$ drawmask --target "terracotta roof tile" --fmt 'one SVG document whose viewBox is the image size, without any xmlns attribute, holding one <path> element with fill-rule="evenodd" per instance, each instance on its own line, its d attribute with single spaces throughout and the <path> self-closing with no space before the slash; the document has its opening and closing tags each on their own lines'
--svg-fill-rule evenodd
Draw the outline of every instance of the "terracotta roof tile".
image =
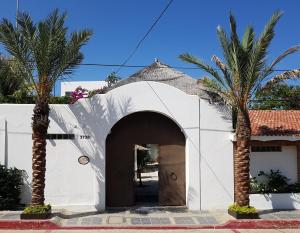
<svg viewBox="0 0 300 233">
<path fill-rule="evenodd" d="M 249 112 L 251 124 L 252 132 L 252 136 L 300 136 L 300 110 L 250 110 Z"/>
</svg>

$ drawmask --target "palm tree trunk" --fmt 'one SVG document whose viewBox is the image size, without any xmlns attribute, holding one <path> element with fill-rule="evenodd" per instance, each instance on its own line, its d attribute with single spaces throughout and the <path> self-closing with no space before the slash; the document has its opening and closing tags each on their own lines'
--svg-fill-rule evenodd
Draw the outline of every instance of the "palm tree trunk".
<svg viewBox="0 0 300 233">
<path fill-rule="evenodd" d="M 237 139 L 236 148 L 236 153 L 234 157 L 234 165 L 235 197 L 235 201 L 238 206 L 248 206 L 249 204 L 250 178 L 249 180 L 250 158 L 250 151 L 251 129 L 249 115 L 247 110 L 243 111 L 239 110 L 237 116 L 237 120 L 236 135 Z"/>
<path fill-rule="evenodd" d="M 47 131 L 49 124 L 49 110 L 50 112 L 48 101 L 37 100 L 36 104 L 33 111 L 32 124 L 33 135 L 32 136 L 33 140 L 32 155 L 32 195 L 31 206 L 41 205 L 45 204 L 44 203 L 44 194 L 45 182 L 46 160 L 46 141 Z"/>
</svg>

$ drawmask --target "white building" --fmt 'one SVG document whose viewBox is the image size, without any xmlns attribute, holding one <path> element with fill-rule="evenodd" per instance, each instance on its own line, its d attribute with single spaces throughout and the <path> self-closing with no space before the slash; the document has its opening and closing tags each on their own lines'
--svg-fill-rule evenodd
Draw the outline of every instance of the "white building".
<svg viewBox="0 0 300 233">
<path fill-rule="evenodd" d="M 45 195 L 46 202 L 54 206 L 65 206 L 77 208 L 88 207 L 92 209 L 103 210 L 108 207 L 137 205 L 136 197 L 134 149 L 136 145 L 145 145 L 150 144 L 159 145 L 159 171 L 157 196 L 159 205 L 183 205 L 192 210 L 225 209 L 234 201 L 233 132 L 230 108 L 215 101 L 216 96 L 208 92 L 195 79 L 157 62 L 152 65 L 121 81 L 105 94 L 96 95 L 88 99 L 82 99 L 72 105 L 51 105 L 49 135 L 47 142 L 47 162 Z M 31 161 L 31 120 L 33 105 L 0 104 L 0 163 L 25 170 L 27 174 L 27 185 L 23 186 L 22 203 L 30 203 Z M 267 136 L 258 133 L 253 139 L 253 145 L 262 146 L 266 143 L 284 146 L 276 155 L 252 153 L 251 175 L 257 175 L 257 166 L 261 169 L 279 165 L 284 168 L 282 173 L 295 181 L 299 179 L 300 158 L 299 147 L 300 135 L 295 134 L 286 136 Z M 276 208 L 274 200 L 252 195 L 251 200 L 257 208 Z M 288 207 L 299 208 L 300 198 L 296 195 L 289 199 Z M 82 156 L 87 156 L 90 162 L 84 166 L 77 160 Z M 279 203 L 286 206 L 280 197 Z M 274 158 L 269 164 L 270 157 Z M 281 164 L 285 161 L 286 165 Z"/>
</svg>

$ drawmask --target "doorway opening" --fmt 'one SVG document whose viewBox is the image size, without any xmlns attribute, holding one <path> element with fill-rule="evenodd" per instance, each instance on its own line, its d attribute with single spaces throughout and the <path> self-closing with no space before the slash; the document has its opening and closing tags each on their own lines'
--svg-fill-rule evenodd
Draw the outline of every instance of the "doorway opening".
<svg viewBox="0 0 300 233">
<path fill-rule="evenodd" d="M 146 204 L 158 204 L 159 179 L 158 173 L 159 171 L 158 157 L 159 155 L 159 145 L 155 144 L 137 145 L 137 143 L 134 147 L 134 157 L 135 187 L 135 202 L 137 205 Z"/>
</svg>

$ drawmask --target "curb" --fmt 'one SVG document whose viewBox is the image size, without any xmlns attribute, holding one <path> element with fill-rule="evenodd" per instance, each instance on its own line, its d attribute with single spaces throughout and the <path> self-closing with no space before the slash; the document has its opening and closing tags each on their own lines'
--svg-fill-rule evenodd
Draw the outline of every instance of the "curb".
<svg viewBox="0 0 300 233">
<path fill-rule="evenodd" d="M 90 226 L 63 226 L 55 223 L 50 220 L 7 220 L 3 221 L 0 221 L 0 229 L 26 230 L 34 229 L 37 230 L 82 230 L 113 229 L 150 230 L 171 230 L 204 229 L 300 229 L 300 220 L 230 220 L 224 224 L 220 225 L 201 225 L 161 226 L 110 226 L 106 225 Z"/>
</svg>

